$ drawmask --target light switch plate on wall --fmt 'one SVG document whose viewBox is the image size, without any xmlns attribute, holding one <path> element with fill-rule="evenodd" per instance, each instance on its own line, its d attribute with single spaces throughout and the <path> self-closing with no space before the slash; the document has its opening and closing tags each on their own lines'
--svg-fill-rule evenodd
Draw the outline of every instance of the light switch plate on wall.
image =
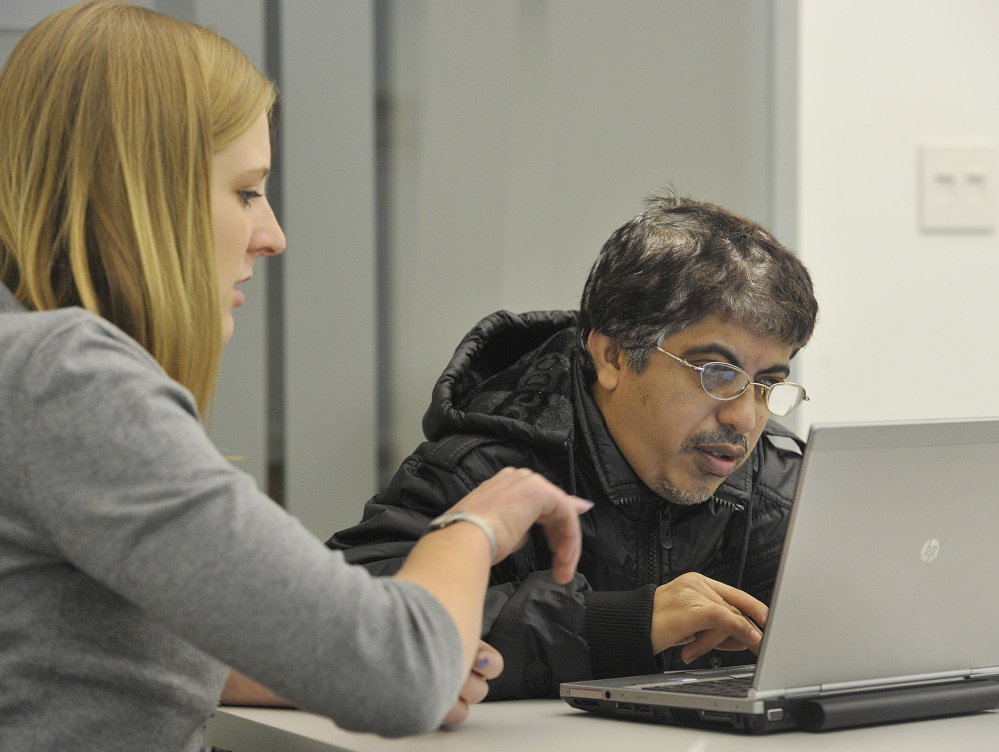
<svg viewBox="0 0 999 752">
<path fill-rule="evenodd" d="M 993 232 L 996 224 L 997 157 L 996 146 L 988 142 L 926 142 L 919 145 L 920 223 L 922 230 L 941 232 Z"/>
</svg>

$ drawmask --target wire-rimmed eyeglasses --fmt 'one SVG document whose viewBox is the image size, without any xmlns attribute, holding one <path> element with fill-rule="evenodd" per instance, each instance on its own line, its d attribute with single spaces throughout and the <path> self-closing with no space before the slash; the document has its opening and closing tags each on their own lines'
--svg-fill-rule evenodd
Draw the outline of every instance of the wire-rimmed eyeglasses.
<svg viewBox="0 0 999 752">
<path fill-rule="evenodd" d="M 803 386 L 792 382 L 777 380 L 769 384 L 752 381 L 750 376 L 743 370 L 731 364 L 720 362 L 710 362 L 700 366 L 696 366 L 656 345 L 657 350 L 684 365 L 699 372 L 701 385 L 704 391 L 713 398 L 724 401 L 734 400 L 740 396 L 751 386 L 760 387 L 765 405 L 771 414 L 780 417 L 787 417 L 804 401 L 810 400 Z"/>
</svg>

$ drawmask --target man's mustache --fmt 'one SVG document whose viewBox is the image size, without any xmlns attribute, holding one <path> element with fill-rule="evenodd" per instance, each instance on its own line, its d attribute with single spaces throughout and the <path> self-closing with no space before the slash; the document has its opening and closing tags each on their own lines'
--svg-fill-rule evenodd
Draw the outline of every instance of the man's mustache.
<svg viewBox="0 0 999 752">
<path fill-rule="evenodd" d="M 748 454 L 749 448 L 748 437 L 729 428 L 721 427 L 715 430 L 698 433 L 688 438 L 684 443 L 681 451 L 688 452 L 696 450 L 698 446 L 717 444 L 730 444 L 742 447 Z"/>
</svg>

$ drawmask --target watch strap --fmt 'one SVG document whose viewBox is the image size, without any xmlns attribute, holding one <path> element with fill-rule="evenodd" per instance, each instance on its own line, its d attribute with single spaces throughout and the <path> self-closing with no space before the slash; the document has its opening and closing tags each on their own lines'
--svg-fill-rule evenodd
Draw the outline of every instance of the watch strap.
<svg viewBox="0 0 999 752">
<path fill-rule="evenodd" d="M 438 530 L 460 521 L 472 523 L 481 529 L 488 539 L 490 546 L 490 562 L 495 561 L 498 548 L 496 533 L 492 526 L 486 519 L 475 513 L 463 510 L 450 510 L 432 520 L 428 526 L 428 531 Z"/>
</svg>

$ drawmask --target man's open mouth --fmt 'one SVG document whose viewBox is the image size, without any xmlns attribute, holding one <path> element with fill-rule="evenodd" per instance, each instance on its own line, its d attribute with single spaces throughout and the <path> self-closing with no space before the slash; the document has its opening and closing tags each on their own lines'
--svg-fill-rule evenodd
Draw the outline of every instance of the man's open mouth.
<svg viewBox="0 0 999 752">
<path fill-rule="evenodd" d="M 724 477 L 730 474 L 740 463 L 746 454 L 746 450 L 740 447 L 730 446 L 703 445 L 695 447 L 696 456 L 700 457 L 706 471 L 715 476 Z"/>
</svg>

